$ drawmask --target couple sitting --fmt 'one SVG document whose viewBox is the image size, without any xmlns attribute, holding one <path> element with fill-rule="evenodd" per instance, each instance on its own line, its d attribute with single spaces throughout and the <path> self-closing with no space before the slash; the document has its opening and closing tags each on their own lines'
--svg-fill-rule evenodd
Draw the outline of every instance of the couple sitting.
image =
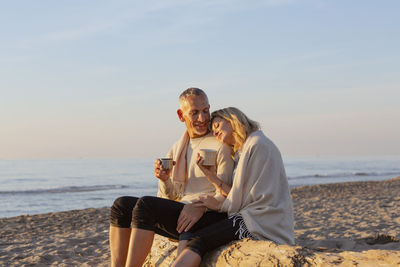
<svg viewBox="0 0 400 267">
<path fill-rule="evenodd" d="M 159 159 L 154 162 L 154 174 L 159 180 L 159 197 L 122 197 L 117 199 L 111 209 L 110 244 L 112 266 L 142 266 L 151 248 L 155 232 L 156 233 L 179 241 L 178 254 L 173 266 L 198 266 L 205 253 L 232 241 L 248 237 L 259 240 L 269 240 L 282 244 L 294 244 L 292 204 L 287 180 L 279 149 L 259 130 L 259 125 L 236 108 L 226 108 L 213 112 L 210 117 L 208 100 L 206 94 L 198 88 L 189 88 L 182 93 L 179 99 L 180 108 L 177 112 L 180 120 L 186 124 L 186 133 L 171 149 L 167 157 L 174 159 L 175 165 L 171 171 L 163 170 Z M 198 153 L 200 149 L 217 149 L 216 167 L 203 166 L 203 160 Z M 212 133 L 208 133 L 211 124 Z"/>
</svg>

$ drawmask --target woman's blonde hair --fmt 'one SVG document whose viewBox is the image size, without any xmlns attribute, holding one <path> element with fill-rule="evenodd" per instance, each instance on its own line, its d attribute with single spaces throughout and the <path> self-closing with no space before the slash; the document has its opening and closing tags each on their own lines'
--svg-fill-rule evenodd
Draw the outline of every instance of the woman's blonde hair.
<svg viewBox="0 0 400 267">
<path fill-rule="evenodd" d="M 233 107 L 226 108 L 214 111 L 211 115 L 211 126 L 214 119 L 218 117 L 224 119 L 230 123 L 233 131 L 232 133 L 235 143 L 233 147 L 233 151 L 236 152 L 241 149 L 248 135 L 255 131 L 260 129 L 259 123 L 250 119 L 241 111 L 237 108 Z"/>
</svg>

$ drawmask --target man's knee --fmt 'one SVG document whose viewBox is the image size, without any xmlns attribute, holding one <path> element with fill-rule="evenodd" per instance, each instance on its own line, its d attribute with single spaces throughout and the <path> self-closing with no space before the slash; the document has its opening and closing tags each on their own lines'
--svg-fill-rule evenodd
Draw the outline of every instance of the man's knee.
<svg viewBox="0 0 400 267">
<path fill-rule="evenodd" d="M 148 216 L 152 213 L 153 209 L 152 207 L 153 205 L 154 197 L 149 196 L 145 196 L 138 199 L 135 206 L 133 210 L 132 218 L 135 218 L 135 216 L 141 216 L 139 217 Z"/>
<path fill-rule="evenodd" d="M 131 224 L 132 212 L 133 209 L 138 199 L 135 197 L 134 197 L 125 196 L 117 198 L 114 202 L 112 208 L 111 206 L 110 220 L 110 224 L 113 226 L 124 228 L 129 228 Z"/>
<path fill-rule="evenodd" d="M 157 198 L 149 196 L 145 196 L 138 199 L 132 213 L 132 227 L 145 229 L 146 230 L 154 230 L 154 226 L 156 222 L 154 214 L 154 202 Z"/>
</svg>

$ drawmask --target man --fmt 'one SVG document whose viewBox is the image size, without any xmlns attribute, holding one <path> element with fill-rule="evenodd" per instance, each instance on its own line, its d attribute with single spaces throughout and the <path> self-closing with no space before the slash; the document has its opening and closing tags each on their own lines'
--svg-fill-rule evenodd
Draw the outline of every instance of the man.
<svg viewBox="0 0 400 267">
<path fill-rule="evenodd" d="M 180 108 L 176 111 L 180 121 L 185 123 L 186 131 L 182 138 L 172 147 L 167 156 L 174 159 L 175 165 L 171 171 L 163 170 L 160 161 L 156 160 L 154 164 L 154 176 L 159 179 L 159 185 L 158 196 L 161 197 L 179 201 L 185 204 L 178 219 L 176 230 L 180 233 L 187 230 L 201 218 L 206 208 L 200 207 L 196 207 L 191 203 L 201 195 L 219 195 L 215 188 L 207 179 L 197 166 L 196 161 L 199 150 L 204 148 L 217 150 L 217 176 L 227 184 L 232 184 L 232 174 L 233 168 L 232 151 L 229 147 L 218 142 L 209 131 L 210 107 L 207 96 L 201 89 L 195 88 L 189 88 L 182 93 L 179 98 L 179 102 Z M 134 197 L 122 197 L 115 200 L 113 207 L 111 208 L 110 223 L 110 240 L 111 262 L 111 266 L 125 266 L 129 244 L 131 237 L 131 225 L 132 211 L 138 199 Z M 175 239 L 179 239 L 177 235 L 158 229 L 156 233 Z"/>
</svg>

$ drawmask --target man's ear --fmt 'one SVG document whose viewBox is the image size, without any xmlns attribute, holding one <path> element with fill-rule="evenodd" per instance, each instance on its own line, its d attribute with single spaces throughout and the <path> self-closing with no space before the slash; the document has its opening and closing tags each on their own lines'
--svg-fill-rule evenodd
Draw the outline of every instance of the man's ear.
<svg viewBox="0 0 400 267">
<path fill-rule="evenodd" d="M 177 114 L 178 116 L 180 121 L 182 122 L 186 121 L 185 120 L 183 116 L 183 111 L 180 109 L 177 110 Z"/>
</svg>

